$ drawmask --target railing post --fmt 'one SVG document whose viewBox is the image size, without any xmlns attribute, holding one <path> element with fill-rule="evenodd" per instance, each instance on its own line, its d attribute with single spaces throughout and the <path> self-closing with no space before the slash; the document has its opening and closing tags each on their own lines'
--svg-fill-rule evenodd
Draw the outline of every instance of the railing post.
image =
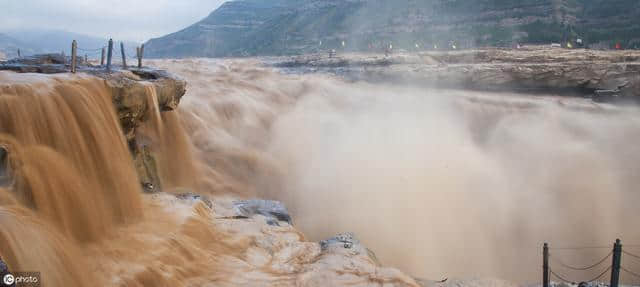
<svg viewBox="0 0 640 287">
<path fill-rule="evenodd" d="M 549 287 L 550 285 L 549 270 L 549 252 L 548 243 L 544 243 L 543 248 L 543 287 Z"/>
<path fill-rule="evenodd" d="M 72 51 L 71 67 L 71 71 L 72 73 L 76 73 L 77 57 L 77 42 L 78 41 L 74 40 L 72 42 L 72 46 L 71 53 Z"/>
<path fill-rule="evenodd" d="M 111 67 L 112 60 L 113 48 L 113 41 L 111 38 L 108 43 L 107 60 L 107 71 L 110 71 Z"/>
<path fill-rule="evenodd" d="M 139 63 L 139 68 L 142 68 L 142 60 L 144 56 L 144 44 L 141 44 L 140 51 L 140 53 L 139 58 L 140 56 Z"/>
<path fill-rule="evenodd" d="M 103 46 L 101 53 L 101 60 L 100 65 L 103 66 L 104 66 L 105 58 L 106 54 L 105 56 L 106 51 L 104 47 Z"/>
<path fill-rule="evenodd" d="M 622 249 L 622 245 L 620 239 L 616 239 L 616 242 L 614 243 L 612 261 L 611 278 L 609 287 L 618 287 L 619 283 L 619 277 L 621 262 Z"/>
<path fill-rule="evenodd" d="M 126 57 L 124 47 L 124 45 L 122 41 L 120 45 L 121 49 L 122 61 L 123 69 L 126 69 L 127 67 L 126 61 Z"/>
</svg>

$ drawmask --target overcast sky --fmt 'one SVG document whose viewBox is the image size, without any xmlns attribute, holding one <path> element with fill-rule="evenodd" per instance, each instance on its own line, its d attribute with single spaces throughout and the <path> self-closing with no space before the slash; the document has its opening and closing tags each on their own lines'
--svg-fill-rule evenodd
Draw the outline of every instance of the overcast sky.
<svg viewBox="0 0 640 287">
<path fill-rule="evenodd" d="M 180 30 L 207 16 L 211 12 L 227 0 L 0 0 L 0 31 L 20 29 L 49 29 L 62 30 L 100 37 L 135 41 L 140 42 Z"/>
</svg>

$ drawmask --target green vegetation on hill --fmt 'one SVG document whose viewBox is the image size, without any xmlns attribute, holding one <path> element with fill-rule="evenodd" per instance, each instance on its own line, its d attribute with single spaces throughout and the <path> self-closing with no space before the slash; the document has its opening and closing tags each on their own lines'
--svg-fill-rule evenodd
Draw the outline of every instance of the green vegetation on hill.
<svg viewBox="0 0 640 287">
<path fill-rule="evenodd" d="M 149 41 L 146 46 L 147 56 L 162 57 L 272 55 L 293 54 L 325 51 L 332 49 L 353 51 L 380 50 L 391 45 L 396 49 L 410 50 L 437 47 L 511 46 L 516 43 L 540 44 L 544 43 L 574 41 L 579 38 L 589 45 L 601 47 L 612 47 L 617 42 L 628 48 L 640 44 L 640 1 L 636 0 L 393 0 L 283 0 L 271 1 L 249 0 L 237 0 L 226 3 L 203 20 L 181 31 Z"/>
</svg>

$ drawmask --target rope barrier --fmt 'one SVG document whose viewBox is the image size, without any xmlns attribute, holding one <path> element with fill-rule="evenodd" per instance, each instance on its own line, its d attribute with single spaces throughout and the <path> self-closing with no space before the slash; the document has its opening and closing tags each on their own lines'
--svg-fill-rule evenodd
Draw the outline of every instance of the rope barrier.
<svg viewBox="0 0 640 287">
<path fill-rule="evenodd" d="M 582 271 L 591 269 L 595 267 L 596 267 L 604 262 L 611 256 L 612 256 L 613 252 L 609 252 L 606 256 L 592 265 L 587 266 L 583 267 L 576 267 L 566 264 L 552 256 L 549 257 L 555 262 L 566 268 L 574 270 Z"/>
<path fill-rule="evenodd" d="M 77 49 L 81 51 L 87 52 L 91 52 L 100 51 L 107 46 L 103 46 L 105 47 L 102 47 L 94 49 L 83 49 L 78 47 Z"/>
<path fill-rule="evenodd" d="M 593 249 L 610 249 L 613 247 L 611 246 L 584 246 L 580 247 L 559 247 L 551 248 L 550 246 L 549 250 L 574 250 Z"/>
<path fill-rule="evenodd" d="M 84 52 L 86 53 L 82 53 L 83 55 L 94 56 L 100 56 L 101 54 L 100 52 L 96 53 L 95 52 L 91 53 Z"/>
<path fill-rule="evenodd" d="M 630 256 L 635 258 L 639 260 L 640 260 L 640 256 L 638 255 L 636 255 L 632 253 L 622 250 L 623 253 Z"/>
<path fill-rule="evenodd" d="M 627 269 L 623 266 L 621 266 L 620 269 L 638 278 L 640 278 L 640 274 L 633 272 Z"/>
<path fill-rule="evenodd" d="M 603 246 L 597 245 L 595 246 L 585 246 L 571 247 L 567 246 L 561 247 L 549 247 L 549 250 L 573 250 L 592 249 L 605 249 L 612 248 L 612 246 L 608 246 L 602 245 Z M 640 248 L 640 244 L 624 244 L 624 247 L 633 248 Z"/>
<path fill-rule="evenodd" d="M 561 276 L 557 274 L 551 269 L 549 269 L 550 273 L 560 280 L 566 283 L 573 284 L 575 284 L 575 282 L 567 280 L 568 279 L 565 279 Z"/>
<path fill-rule="evenodd" d="M 576 284 L 577 281 L 573 281 L 565 279 L 563 276 L 561 276 L 551 269 L 549 269 L 551 274 L 555 276 L 557 278 L 565 282 L 565 283 Z M 581 280 L 581 282 L 593 282 L 599 279 L 611 270 L 611 266 L 609 266 L 601 273 L 596 277 L 590 280 L 584 281 Z"/>
<path fill-rule="evenodd" d="M 599 279 L 612 269 L 612 267 L 610 266 L 608 267 L 599 275 L 593 279 L 592 279 L 585 282 L 593 282 Z"/>
</svg>

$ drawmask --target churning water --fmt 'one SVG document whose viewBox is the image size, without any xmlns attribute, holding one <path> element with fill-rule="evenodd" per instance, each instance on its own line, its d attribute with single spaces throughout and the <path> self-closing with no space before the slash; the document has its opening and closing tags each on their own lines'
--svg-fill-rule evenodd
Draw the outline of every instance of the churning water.
<svg viewBox="0 0 640 287">
<path fill-rule="evenodd" d="M 214 196 L 263 197 L 283 200 L 293 212 L 294 223 L 314 241 L 345 231 L 354 231 L 378 256 L 383 264 L 397 267 L 415 276 L 437 279 L 444 277 L 468 278 L 487 277 L 534 283 L 540 278 L 541 244 L 546 241 L 553 246 L 609 245 L 616 237 L 630 243 L 640 242 L 640 232 L 637 228 L 639 194 L 634 190 L 640 180 L 640 111 L 634 107 L 618 107 L 596 104 L 580 99 L 427 89 L 419 86 L 346 82 L 328 75 L 284 75 L 249 60 L 194 60 L 157 61 L 153 63 L 179 74 L 189 82 L 188 91 L 177 112 L 156 113 L 140 131 L 161 151 L 160 172 L 169 191 L 187 189 Z M 211 214 L 197 208 L 195 216 L 187 215 L 187 208 L 161 196 L 143 196 L 133 164 L 105 83 L 88 77 L 45 77 L 0 73 L 0 143 L 8 149 L 13 184 L 0 189 L 0 255 L 12 269 L 42 271 L 51 286 L 201 286 L 208 282 L 229 283 L 237 267 L 231 258 L 241 258 L 251 242 L 217 230 Z M 605 254 L 609 250 L 598 249 L 579 252 L 561 251 L 563 260 L 581 266 Z M 155 92 L 146 91 L 152 101 Z"/>
</svg>

